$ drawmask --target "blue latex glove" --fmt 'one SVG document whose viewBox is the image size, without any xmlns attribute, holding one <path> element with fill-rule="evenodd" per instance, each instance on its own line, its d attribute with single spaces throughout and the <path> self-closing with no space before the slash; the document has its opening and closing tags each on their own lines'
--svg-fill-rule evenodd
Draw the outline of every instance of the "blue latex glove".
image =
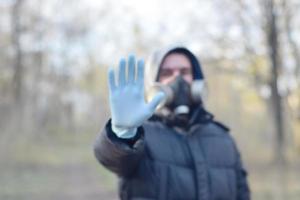
<svg viewBox="0 0 300 200">
<path fill-rule="evenodd" d="M 139 60 L 136 67 L 136 62 L 135 57 L 131 55 L 128 60 L 127 66 L 128 70 L 128 75 L 126 79 L 126 59 L 121 59 L 119 64 L 119 68 L 118 85 L 116 83 L 114 70 L 110 68 L 108 76 L 109 76 L 109 95 L 110 105 L 112 124 L 112 128 L 113 132 L 117 134 L 118 137 L 123 138 L 128 138 L 133 137 L 136 133 L 137 127 L 142 125 L 143 122 L 150 118 L 153 114 L 156 108 L 160 102 L 164 97 L 164 93 L 158 92 L 154 97 L 149 103 L 145 102 L 144 93 L 144 60 Z"/>
</svg>

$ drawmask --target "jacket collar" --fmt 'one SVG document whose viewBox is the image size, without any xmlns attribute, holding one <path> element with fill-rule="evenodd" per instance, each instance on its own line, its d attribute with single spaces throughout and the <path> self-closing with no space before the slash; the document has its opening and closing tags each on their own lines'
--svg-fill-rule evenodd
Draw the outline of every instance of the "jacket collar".
<svg viewBox="0 0 300 200">
<path fill-rule="evenodd" d="M 202 105 L 197 105 L 191 110 L 193 110 L 191 114 L 188 123 L 184 126 L 186 127 L 179 127 L 187 130 L 188 130 L 193 126 L 197 124 L 206 124 L 212 122 L 214 118 L 213 114 L 209 113 L 211 112 L 206 111 Z M 175 126 L 176 123 L 173 121 L 172 117 L 165 117 L 155 114 L 148 120 L 153 121 L 160 121 L 170 127 Z"/>
</svg>

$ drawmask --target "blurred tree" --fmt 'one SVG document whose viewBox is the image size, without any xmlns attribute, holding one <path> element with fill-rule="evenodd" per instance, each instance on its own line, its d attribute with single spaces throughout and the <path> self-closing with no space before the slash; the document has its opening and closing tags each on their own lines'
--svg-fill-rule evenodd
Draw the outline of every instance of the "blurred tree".
<svg viewBox="0 0 300 200">
<path fill-rule="evenodd" d="M 270 60 L 271 68 L 270 72 L 271 76 L 269 84 L 271 89 L 272 114 L 274 122 L 274 129 L 276 136 L 275 156 L 276 160 L 280 163 L 285 163 L 284 144 L 284 114 L 283 99 L 280 93 L 279 88 L 279 76 L 282 71 L 282 63 L 281 59 L 279 42 L 278 19 L 278 6 L 277 8 L 273 0 L 266 0 L 265 3 L 264 8 L 266 15 L 266 19 L 265 30 L 267 42 L 269 59 Z"/>
<path fill-rule="evenodd" d="M 24 81 L 24 76 L 25 74 L 23 60 L 23 53 L 21 44 L 20 39 L 21 41 L 21 35 L 23 31 L 22 20 L 22 7 L 25 1 L 23 0 L 16 0 L 12 7 L 11 15 L 12 31 L 11 35 L 12 39 L 12 46 L 14 51 L 14 55 L 13 62 L 14 72 L 12 81 L 14 98 L 15 116 L 17 121 L 16 122 L 16 126 L 20 125 L 20 127 L 22 127 L 22 123 L 24 108 L 24 100 L 23 96 L 24 92 L 23 93 L 24 87 L 23 89 Z"/>
<path fill-rule="evenodd" d="M 244 0 L 230 1 L 217 1 L 226 5 L 229 10 L 226 14 L 228 14 L 231 20 L 231 25 L 240 27 L 240 35 L 235 35 L 235 40 L 240 41 L 243 45 L 241 56 L 232 62 L 243 63 L 246 65 L 250 72 L 248 76 L 256 88 L 259 95 L 265 100 L 269 113 L 269 117 L 273 125 L 272 131 L 274 134 L 274 161 L 279 162 L 284 162 L 285 146 L 288 140 L 287 136 L 289 135 L 287 131 L 292 131 L 289 127 L 291 124 L 288 117 L 289 115 L 299 109 L 299 99 L 297 108 L 293 105 L 292 109 L 287 110 L 287 101 L 289 97 L 299 93 L 299 89 L 298 90 L 291 84 L 297 80 L 297 88 L 299 88 L 299 46 L 294 37 L 296 32 L 299 31 L 293 20 L 300 18 L 296 11 L 300 4 L 296 1 L 290 0 L 270 0 L 249 2 Z M 289 72 L 291 67 L 289 67 L 292 59 L 294 74 Z M 227 21 L 228 17 L 225 17 L 221 20 Z M 295 123 L 295 118 L 292 118 L 292 123 Z M 227 36 L 227 39 L 231 39 L 230 36 Z M 296 130 L 293 134 L 298 134 Z M 234 51 L 233 46 L 231 51 Z"/>
</svg>

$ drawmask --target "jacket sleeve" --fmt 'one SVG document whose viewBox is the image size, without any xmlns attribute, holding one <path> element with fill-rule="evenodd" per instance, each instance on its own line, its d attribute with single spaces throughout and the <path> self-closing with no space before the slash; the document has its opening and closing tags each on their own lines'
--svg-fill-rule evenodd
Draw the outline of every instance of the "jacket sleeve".
<svg viewBox="0 0 300 200">
<path fill-rule="evenodd" d="M 243 165 L 240 154 L 237 148 L 237 162 L 236 166 L 237 182 L 237 200 L 250 200 L 250 191 L 248 183 L 247 178 L 248 173 L 247 172 Z"/>
<path fill-rule="evenodd" d="M 111 129 L 111 120 L 109 120 L 106 125 L 102 132 L 98 135 L 96 140 L 94 144 L 94 152 L 95 156 L 100 163 L 105 167 L 119 176 L 124 177 L 128 177 L 134 172 L 138 165 L 144 153 L 144 131 L 142 126 L 137 129 L 137 134 L 133 138 L 127 139 L 118 138 L 115 134 Z"/>
</svg>

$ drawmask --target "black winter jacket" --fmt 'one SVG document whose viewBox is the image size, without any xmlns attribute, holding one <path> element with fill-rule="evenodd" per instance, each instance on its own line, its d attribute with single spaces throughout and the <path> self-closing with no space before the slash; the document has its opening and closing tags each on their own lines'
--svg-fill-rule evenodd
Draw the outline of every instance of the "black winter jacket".
<svg viewBox="0 0 300 200">
<path fill-rule="evenodd" d="M 120 139 L 112 132 L 109 120 L 103 131 L 99 135 L 95 143 L 94 148 L 95 155 L 99 162 L 107 168 L 118 175 L 120 180 L 119 189 L 120 199 L 125 200 L 246 200 L 250 199 L 250 194 L 247 179 L 247 173 L 243 167 L 241 159 L 237 148 L 226 127 L 214 120 L 210 120 L 204 123 L 197 121 L 184 133 L 180 133 L 174 129 L 168 126 L 160 120 L 148 121 L 138 128 L 135 138 L 131 139 Z"/>
</svg>

